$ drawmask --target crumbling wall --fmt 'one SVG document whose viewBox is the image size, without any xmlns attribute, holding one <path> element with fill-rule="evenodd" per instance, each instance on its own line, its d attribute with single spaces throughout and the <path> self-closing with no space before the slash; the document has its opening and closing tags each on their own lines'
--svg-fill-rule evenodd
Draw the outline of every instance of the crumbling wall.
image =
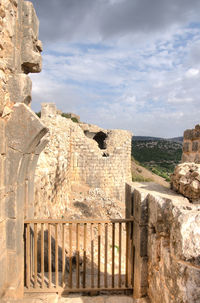
<svg viewBox="0 0 200 303">
<path fill-rule="evenodd" d="M 182 163 L 176 166 L 175 170 L 171 176 L 171 188 L 177 192 L 180 193 L 186 197 L 192 202 L 199 203 L 200 199 L 200 125 L 196 125 L 194 129 L 189 129 L 184 132 L 183 150 L 182 159 Z"/>
<path fill-rule="evenodd" d="M 196 124 L 195 129 L 189 129 L 184 132 L 183 147 L 182 162 L 194 162 L 200 164 L 200 125 L 197 125 Z"/>
<path fill-rule="evenodd" d="M 113 197 L 124 201 L 125 193 L 125 183 L 131 181 L 131 135 L 128 131 L 117 130 L 107 131 L 93 125 L 75 123 L 57 114 L 55 105 L 43 103 L 41 121 L 47 125 L 50 131 L 48 135 L 49 143 L 41 154 L 36 171 L 35 188 L 35 201 L 36 211 L 35 215 L 42 215 L 54 217 L 63 215 L 69 202 L 68 195 L 73 184 L 78 184 L 82 182 L 93 188 L 101 188 L 109 197 Z M 98 142 L 93 137 L 102 132 L 106 136 L 105 143 L 106 148 L 101 149 Z"/>
<path fill-rule="evenodd" d="M 23 283 L 24 277 L 23 264 L 24 266 L 23 246 L 24 216 L 31 216 L 33 213 L 33 182 L 35 166 L 40 153 L 45 143 L 40 141 L 47 130 L 41 122 L 28 106 L 31 101 L 31 81 L 27 74 L 30 72 L 39 72 L 41 68 L 41 44 L 38 40 L 38 22 L 32 3 L 21 0 L 1 0 L 0 5 L 0 138 L 0 234 L 1 232 L 0 243 L 1 250 L 0 257 L 0 297 L 12 298 L 23 297 Z"/>
<path fill-rule="evenodd" d="M 141 185 L 143 184 L 134 184 L 127 187 L 127 205 L 133 204 L 132 208 L 134 217 L 133 242 L 135 254 L 134 283 L 134 297 L 137 298 L 148 296 L 152 303 L 193 303 L 200 302 L 200 291 L 199 287 L 200 283 L 200 206 L 192 204 L 185 198 L 176 194 L 170 190 L 155 184 Z"/>
<path fill-rule="evenodd" d="M 200 203 L 200 164 L 197 164 L 193 162 L 187 162 L 177 165 L 172 175 L 171 176 L 171 188 L 177 192 L 181 193 L 182 195 L 186 197 L 193 203 Z"/>
</svg>

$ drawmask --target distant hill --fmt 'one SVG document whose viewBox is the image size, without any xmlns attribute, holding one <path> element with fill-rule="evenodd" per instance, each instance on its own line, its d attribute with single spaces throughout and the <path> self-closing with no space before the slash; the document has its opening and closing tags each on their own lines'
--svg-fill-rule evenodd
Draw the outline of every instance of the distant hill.
<svg viewBox="0 0 200 303">
<path fill-rule="evenodd" d="M 183 137 L 166 138 L 155 137 L 145 136 L 133 136 L 133 141 L 145 141 L 143 140 L 147 141 L 151 140 L 156 141 L 164 140 L 178 142 L 183 142 Z"/>
<path fill-rule="evenodd" d="M 137 161 L 143 166 L 149 169 L 154 173 L 164 178 L 169 181 L 169 175 L 173 172 L 176 165 L 181 161 L 182 149 L 182 143 L 181 139 L 182 137 L 167 139 L 160 138 L 135 136 L 132 140 L 132 155 L 136 161 Z"/>
<path fill-rule="evenodd" d="M 155 140 L 153 141 L 163 140 L 163 138 L 156 137 L 144 136 L 134 136 L 132 137 L 133 141 L 144 141 Z"/>
<path fill-rule="evenodd" d="M 176 138 L 171 138 L 166 140 L 177 142 L 181 142 L 182 144 L 183 140 L 183 137 L 174 137 Z"/>
</svg>

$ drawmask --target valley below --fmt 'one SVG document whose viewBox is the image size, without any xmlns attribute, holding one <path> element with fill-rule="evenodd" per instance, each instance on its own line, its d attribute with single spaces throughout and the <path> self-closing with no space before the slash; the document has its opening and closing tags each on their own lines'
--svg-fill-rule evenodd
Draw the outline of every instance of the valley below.
<svg viewBox="0 0 200 303">
<path fill-rule="evenodd" d="M 132 171 L 133 181 L 137 181 L 141 182 L 148 181 L 152 181 L 163 185 L 170 181 L 170 176 L 173 172 L 176 165 L 180 163 L 181 159 L 182 151 L 182 137 L 167 139 L 151 137 L 134 136 L 132 140 Z"/>
</svg>

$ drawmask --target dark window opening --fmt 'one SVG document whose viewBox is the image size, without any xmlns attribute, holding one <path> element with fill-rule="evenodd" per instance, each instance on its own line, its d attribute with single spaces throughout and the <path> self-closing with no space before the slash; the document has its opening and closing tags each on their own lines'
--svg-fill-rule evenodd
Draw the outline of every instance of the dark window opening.
<svg viewBox="0 0 200 303">
<path fill-rule="evenodd" d="M 105 157 L 109 157 L 109 154 L 107 153 L 103 153 L 103 155 L 101 156 Z"/>
<path fill-rule="evenodd" d="M 100 149 L 106 149 L 107 146 L 106 145 L 105 138 L 106 140 L 107 136 L 104 132 L 101 131 L 97 133 L 93 138 L 96 142 L 97 142 Z"/>
<path fill-rule="evenodd" d="M 84 133 L 88 138 L 93 139 L 96 133 L 94 132 L 90 132 L 87 130 L 85 130 Z"/>
</svg>

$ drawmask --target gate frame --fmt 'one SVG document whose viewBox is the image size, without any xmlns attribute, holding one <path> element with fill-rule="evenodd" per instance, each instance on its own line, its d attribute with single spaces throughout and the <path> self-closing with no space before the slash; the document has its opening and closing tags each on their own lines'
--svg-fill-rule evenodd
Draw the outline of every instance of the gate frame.
<svg viewBox="0 0 200 303">
<path fill-rule="evenodd" d="M 126 219 L 109 219 L 105 220 L 95 219 L 66 220 L 62 219 L 26 219 L 24 222 L 25 229 L 24 236 L 25 262 L 24 269 L 24 293 L 56 293 L 65 295 L 71 293 L 93 292 L 107 291 L 109 292 L 133 290 L 134 280 L 134 272 L 135 258 L 133 245 L 134 223 L 133 217 L 132 216 Z M 101 238 L 101 232 L 99 228 L 102 224 L 112 224 L 112 287 L 107 287 L 104 282 L 104 287 L 100 287 L 100 276 L 98 276 L 98 283 L 97 287 L 80 287 L 80 282 L 76 285 L 79 287 L 64 288 L 59 286 L 58 275 L 58 224 L 62 224 L 64 231 L 64 224 L 76 224 L 76 228 L 80 227 L 80 224 L 94 224 L 98 225 L 98 275 L 100 275 L 100 244 L 99 235 Z M 48 225 L 48 264 L 51 264 L 51 248 L 49 253 L 49 247 L 51 247 L 51 240 L 50 226 L 55 225 L 55 276 L 56 286 L 52 287 L 44 288 L 44 260 L 41 264 L 42 287 L 36 287 L 38 274 L 37 269 L 37 237 L 34 237 L 34 252 L 36 257 L 34 257 L 34 268 L 36 268 L 34 275 L 34 287 L 30 288 L 30 280 L 31 278 L 30 269 L 27 259 L 31 259 L 30 250 L 27 245 L 27 241 L 31 244 L 31 224 L 34 224 L 34 234 L 37 234 L 37 224 L 41 224 L 41 246 L 43 257 L 44 258 L 44 224 Z M 115 232 L 114 230 L 116 222 L 120 224 L 125 223 L 126 225 L 126 252 L 128 251 L 126 258 L 126 266 L 125 279 L 126 287 L 122 287 L 118 284 L 119 288 L 114 286 L 114 260 L 115 238 Z M 64 254 L 64 236 L 62 233 L 62 257 Z M 49 285 L 52 285 L 51 280 L 52 274 L 50 265 L 49 279 Z M 76 238 L 80 242 L 79 232 L 76 229 Z M 63 276 L 65 269 L 62 262 L 62 276 Z M 76 243 L 76 249 L 78 247 L 78 256 L 79 254 L 79 244 Z M 105 274 L 107 277 L 107 272 L 104 271 L 104 280 L 105 282 Z M 79 280 L 80 278 L 80 272 L 78 268 Z M 62 277 L 62 285 L 64 285 L 63 279 Z M 72 268 L 69 274 L 72 274 Z M 84 232 L 84 240 L 85 238 L 85 230 Z M 73 256 L 69 255 L 70 259 Z M 62 261 L 63 263 L 64 258 L 63 256 Z M 27 278 L 29 274 L 30 278 Z"/>
</svg>

